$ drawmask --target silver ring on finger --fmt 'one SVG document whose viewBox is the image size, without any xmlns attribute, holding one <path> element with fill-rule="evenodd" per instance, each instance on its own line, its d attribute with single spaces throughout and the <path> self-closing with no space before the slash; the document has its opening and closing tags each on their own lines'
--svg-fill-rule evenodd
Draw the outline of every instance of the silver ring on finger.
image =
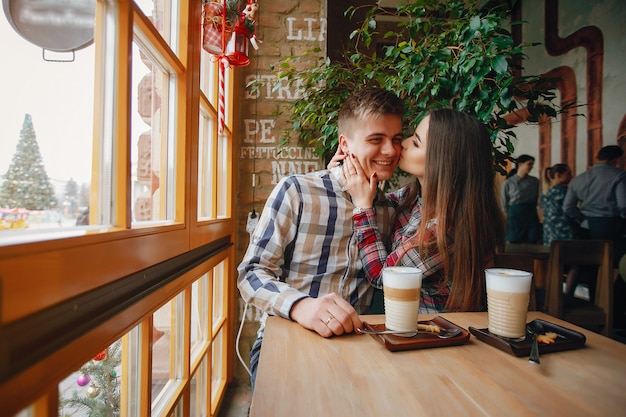
<svg viewBox="0 0 626 417">
<path fill-rule="evenodd" d="M 331 315 L 331 316 L 326 319 L 324 323 L 326 324 L 324 325 L 328 325 L 335 317 Z"/>
</svg>

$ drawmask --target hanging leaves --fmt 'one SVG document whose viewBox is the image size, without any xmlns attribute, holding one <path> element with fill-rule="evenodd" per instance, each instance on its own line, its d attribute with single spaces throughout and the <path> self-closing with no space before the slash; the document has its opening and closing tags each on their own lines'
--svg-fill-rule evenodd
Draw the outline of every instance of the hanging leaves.
<svg viewBox="0 0 626 417">
<path fill-rule="evenodd" d="M 509 30 L 509 10 L 503 5 L 492 8 L 475 6 L 475 2 L 459 0 L 416 0 L 393 9 L 370 6 L 360 27 L 349 35 L 352 42 L 345 51 L 342 63 L 321 59 L 317 64 L 302 68 L 298 63 L 299 57 L 286 57 L 277 68 L 277 77 L 303 85 L 303 98 L 293 101 L 290 119 L 294 123 L 291 132 L 286 132 L 287 138 L 296 133 L 304 146 L 314 146 L 318 155 L 330 156 L 335 152 L 337 142 L 336 119 L 328 116 L 333 111 L 337 111 L 351 92 L 362 85 L 376 85 L 395 92 L 406 101 L 406 132 L 415 127 L 429 109 L 447 107 L 472 113 L 491 128 L 496 170 L 503 171 L 513 148 L 514 132 L 503 117 L 524 106 L 531 110 L 531 120 L 538 120 L 539 112 L 556 115 L 559 111 L 552 102 L 554 95 L 550 81 L 535 75 L 518 76 L 516 61 L 531 44 L 516 45 Z M 385 22 L 398 21 L 396 27 L 384 33 L 378 32 L 378 18 L 383 15 L 392 16 Z M 370 48 L 374 39 L 382 39 L 385 45 L 376 50 Z M 346 16 L 353 16 L 357 8 L 348 8 Z"/>
</svg>

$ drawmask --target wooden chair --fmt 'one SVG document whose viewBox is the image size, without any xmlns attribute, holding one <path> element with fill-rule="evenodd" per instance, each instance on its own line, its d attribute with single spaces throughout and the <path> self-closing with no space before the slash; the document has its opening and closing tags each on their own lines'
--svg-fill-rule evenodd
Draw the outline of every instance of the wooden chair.
<svg viewBox="0 0 626 417">
<path fill-rule="evenodd" d="M 606 336 L 610 336 L 612 330 L 613 310 L 613 275 L 612 242 L 603 240 L 562 240 L 551 242 L 547 282 L 547 293 L 545 311 L 549 314 L 593 331 L 599 331 Z M 595 291 L 589 291 L 596 294 L 593 300 L 586 301 L 578 299 L 570 306 L 566 306 L 564 302 L 563 284 L 566 265 L 585 266 L 583 265 L 598 266 Z"/>
<path fill-rule="evenodd" d="M 548 262 L 550 247 L 542 244 L 515 244 L 507 243 L 503 248 L 502 252 L 506 253 L 523 254 L 528 254 L 532 256 L 534 261 L 533 276 L 533 284 L 535 288 L 536 305 L 541 308 L 545 305 L 546 279 L 548 267 Z"/>
<path fill-rule="evenodd" d="M 528 253 L 507 253 L 499 252 L 495 254 L 494 263 L 494 267 L 501 268 L 515 269 L 524 271 L 533 272 L 533 279 L 532 279 L 529 305 L 529 310 L 533 311 L 537 310 L 536 294 L 534 270 L 534 259 L 532 255 Z"/>
</svg>

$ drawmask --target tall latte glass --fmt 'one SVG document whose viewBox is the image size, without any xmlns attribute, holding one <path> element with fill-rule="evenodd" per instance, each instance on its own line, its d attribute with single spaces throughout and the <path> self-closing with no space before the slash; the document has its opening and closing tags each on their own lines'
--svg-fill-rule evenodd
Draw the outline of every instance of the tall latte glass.
<svg viewBox="0 0 626 417">
<path fill-rule="evenodd" d="M 514 269 L 492 268 L 486 270 L 486 281 L 488 316 L 488 332 L 512 341 L 521 341 L 525 339 L 526 333 L 526 320 L 529 303 L 532 273 Z"/>
<path fill-rule="evenodd" d="M 384 301 L 386 328 L 390 330 L 405 331 L 417 331 L 418 314 L 422 277 L 422 273 L 420 269 L 413 267 L 401 267 L 397 266 L 384 268 L 382 273 L 383 281 Z"/>
</svg>

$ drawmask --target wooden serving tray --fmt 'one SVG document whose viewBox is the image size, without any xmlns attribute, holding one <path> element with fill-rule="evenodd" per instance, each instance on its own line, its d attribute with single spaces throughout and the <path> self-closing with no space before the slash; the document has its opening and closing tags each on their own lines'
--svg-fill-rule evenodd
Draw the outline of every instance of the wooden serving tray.
<svg viewBox="0 0 626 417">
<path fill-rule="evenodd" d="M 371 335 L 385 346 L 389 351 L 399 351 L 421 349 L 460 345 L 467 343 L 470 337 L 470 332 L 466 329 L 462 328 L 440 316 L 438 316 L 430 320 L 419 321 L 420 324 L 435 325 L 439 326 L 442 330 L 447 329 L 460 329 L 461 333 L 457 336 L 445 339 L 438 338 L 436 334 L 423 331 L 418 332 L 416 336 L 408 337 L 398 336 L 391 334 L 375 335 Z M 385 324 L 371 324 L 363 322 L 365 328 L 378 331 L 383 330 L 387 330 Z"/>
<path fill-rule="evenodd" d="M 539 343 L 538 347 L 541 354 L 575 349 L 583 347 L 586 341 L 586 337 L 582 333 L 539 319 L 534 320 L 542 324 L 546 332 L 553 332 L 557 334 L 557 338 L 555 339 L 555 343 L 549 344 Z M 490 333 L 487 328 L 480 329 L 469 326 L 469 331 L 479 339 L 486 343 L 515 356 L 529 356 L 532 342 L 532 336 L 527 334 L 525 340 L 518 342 L 510 342 Z"/>
</svg>

